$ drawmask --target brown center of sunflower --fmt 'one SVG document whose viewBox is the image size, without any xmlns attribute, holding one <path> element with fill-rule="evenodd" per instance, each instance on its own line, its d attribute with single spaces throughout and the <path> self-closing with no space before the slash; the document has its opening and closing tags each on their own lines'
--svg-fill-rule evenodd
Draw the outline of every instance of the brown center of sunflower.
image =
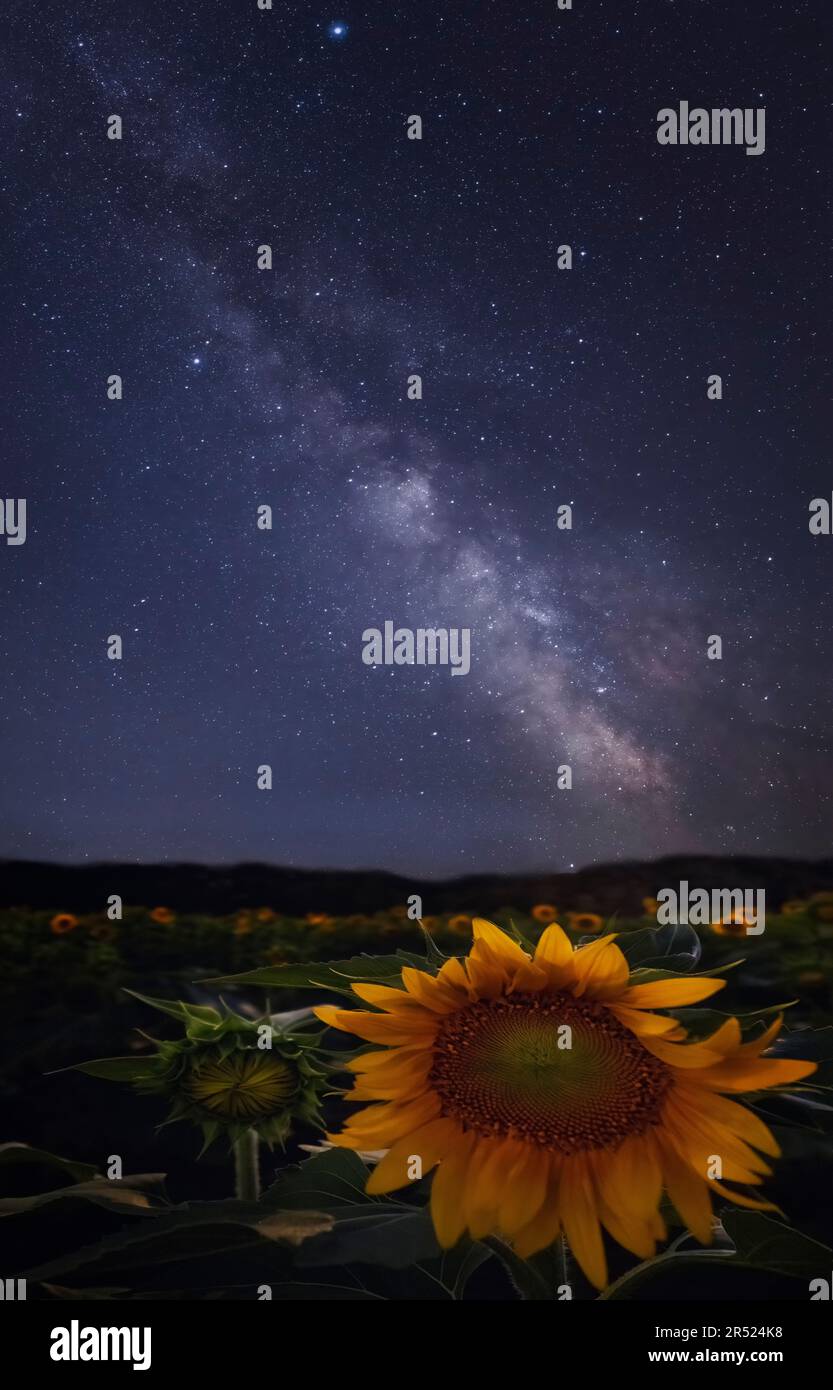
<svg viewBox="0 0 833 1390">
<path fill-rule="evenodd" d="M 641 1134 L 659 1121 L 661 1107 L 672 1080 L 671 1070 L 651 1053 L 601 1004 L 562 992 L 551 994 L 522 994 L 476 1003 L 444 1019 L 437 1034 L 431 1081 L 443 1104 L 443 1112 L 484 1136 L 512 1137 L 566 1154 L 618 1146 L 626 1137 Z"/>
</svg>

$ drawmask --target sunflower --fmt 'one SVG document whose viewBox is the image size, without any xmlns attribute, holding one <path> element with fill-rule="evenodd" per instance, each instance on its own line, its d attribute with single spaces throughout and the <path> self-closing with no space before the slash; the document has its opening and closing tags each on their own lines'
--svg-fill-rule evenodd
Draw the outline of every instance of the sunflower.
<svg viewBox="0 0 833 1390">
<path fill-rule="evenodd" d="M 269 907 L 263 907 L 257 910 L 256 916 L 258 923 L 269 923 L 275 920 L 276 915 L 273 909 Z"/>
<path fill-rule="evenodd" d="M 53 934 L 57 935 L 64 934 L 73 930 L 79 925 L 79 919 L 70 913 L 58 913 L 51 918 L 50 923 L 50 928 Z"/>
<path fill-rule="evenodd" d="M 466 933 L 470 930 L 472 923 L 472 919 L 468 916 L 464 914 L 457 914 L 450 917 L 447 924 L 450 931 L 457 933 Z"/>
<path fill-rule="evenodd" d="M 555 921 L 557 917 L 557 907 L 547 904 L 538 904 L 532 908 L 531 913 L 532 919 L 545 926 L 549 925 Z"/>
<path fill-rule="evenodd" d="M 571 930 L 578 932 L 584 932 L 595 933 L 601 931 L 604 925 L 603 918 L 597 914 L 586 912 L 582 913 L 570 912 L 567 916 L 568 924 Z"/>
<path fill-rule="evenodd" d="M 234 935 L 241 936 L 251 934 L 253 930 L 253 926 L 251 914 L 246 911 L 240 911 L 235 915 Z"/>
<path fill-rule="evenodd" d="M 802 916 L 806 914 L 808 910 L 808 904 L 803 900 L 793 899 L 784 903 L 781 908 L 781 914 L 788 916 Z"/>
<path fill-rule="evenodd" d="M 333 919 L 326 914 L 316 913 L 308 913 L 306 919 L 307 923 L 311 926 L 316 927 L 321 927 L 329 925 Z"/>
<path fill-rule="evenodd" d="M 327 1024 L 388 1048 L 356 1055 L 345 1064 L 357 1077 L 349 1099 L 368 1103 L 331 1142 L 354 1150 L 389 1149 L 366 1185 L 372 1194 L 393 1191 L 438 1165 L 431 1188 L 431 1211 L 439 1244 L 450 1249 L 467 1230 L 476 1239 L 499 1230 L 524 1258 L 550 1245 L 562 1231 L 588 1279 L 600 1289 L 608 1280 L 601 1226 L 640 1259 L 650 1258 L 667 1231 L 659 1210 L 663 1187 L 686 1225 L 704 1245 L 712 1239 L 711 1190 L 740 1205 L 771 1211 L 772 1205 L 707 1177 L 714 1154 L 720 1156 L 726 1182 L 757 1185 L 770 1170 L 759 1154 L 778 1155 L 778 1147 L 764 1122 L 726 1095 L 794 1082 L 816 1070 L 813 1062 L 761 1057 L 781 1027 L 780 1018 L 755 1042 L 742 1043 L 739 1022 L 731 1017 L 706 1041 L 687 1043 L 679 1021 L 650 1011 L 696 1003 L 720 990 L 723 979 L 673 977 L 632 984 L 626 958 L 609 934 L 575 951 L 558 924 L 545 928 L 533 957 L 497 927 L 476 918 L 469 957 L 447 959 L 436 976 L 408 966 L 402 969 L 402 988 L 356 983 L 352 990 L 377 1012 L 322 1006 L 314 1011 Z"/>
<path fill-rule="evenodd" d="M 166 925 L 172 924 L 175 920 L 175 914 L 170 908 L 163 906 L 158 906 L 150 911 L 151 920 L 159 924 Z"/>
<path fill-rule="evenodd" d="M 187 1120 L 201 1128 L 206 1146 L 223 1133 L 233 1142 L 251 1129 L 268 1144 L 284 1143 L 296 1123 L 319 1125 L 319 1098 L 327 1077 L 313 1038 L 271 1026 L 268 1047 L 263 1047 L 264 1020 L 250 1021 L 225 1007 L 222 1013 L 211 1007 L 144 999 L 147 1004 L 179 1018 L 184 1027 L 181 1037 L 156 1043 L 156 1053 L 139 1060 L 132 1081 L 140 1092 L 161 1095 L 170 1103 L 169 1121 Z M 113 1072 L 95 1070 L 102 1064 L 89 1062 L 80 1068 L 106 1077 Z"/>
<path fill-rule="evenodd" d="M 659 907 L 659 903 L 657 898 L 648 896 L 642 899 L 643 914 L 647 917 L 656 917 Z"/>
<path fill-rule="evenodd" d="M 265 1052 L 252 1049 L 201 1060 L 194 1066 L 181 1083 L 182 1092 L 192 1101 L 209 1113 L 243 1121 L 259 1121 L 281 1108 L 297 1090 L 297 1075 L 290 1064 Z"/>
</svg>

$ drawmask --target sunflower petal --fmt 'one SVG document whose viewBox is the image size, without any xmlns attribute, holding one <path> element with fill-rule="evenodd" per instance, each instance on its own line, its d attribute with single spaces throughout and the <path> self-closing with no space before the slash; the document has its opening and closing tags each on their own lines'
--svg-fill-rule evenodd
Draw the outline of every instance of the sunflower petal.
<svg viewBox="0 0 833 1390">
<path fill-rule="evenodd" d="M 562 980 L 572 976 L 573 947 L 565 932 L 556 922 L 545 929 L 539 940 L 535 951 L 534 960 L 537 965 L 545 969 L 553 983 L 558 983 Z"/>
<path fill-rule="evenodd" d="M 671 1142 L 666 1137 L 660 1137 L 663 1176 L 671 1200 L 682 1221 L 702 1244 L 711 1244 L 713 1237 L 713 1216 L 707 1180 L 696 1173 L 682 1157 Z"/>
<path fill-rule="evenodd" d="M 642 1221 L 626 1207 L 620 1207 L 615 1210 L 609 1207 L 603 1200 L 599 1202 L 599 1214 L 602 1223 L 617 1242 L 627 1250 L 643 1259 L 652 1258 L 656 1251 L 656 1240 L 649 1224 Z"/>
<path fill-rule="evenodd" d="M 384 1010 L 393 1012 L 419 1008 L 423 1006 L 404 990 L 374 983 L 355 983 L 350 986 L 354 993 L 365 1002 Z"/>
<path fill-rule="evenodd" d="M 389 1015 L 342 1009 L 327 1004 L 314 1009 L 315 1015 L 329 1026 L 354 1034 L 370 1042 L 405 1045 L 431 1041 L 436 1033 L 438 1019 L 427 1010 L 415 1009 L 412 1014 Z"/>
<path fill-rule="evenodd" d="M 817 1068 L 817 1063 L 790 1059 L 748 1058 L 728 1059 L 698 1074 L 697 1083 L 715 1090 L 728 1092 L 741 1091 L 752 1092 L 770 1087 L 791 1084 L 812 1074 Z"/>
<path fill-rule="evenodd" d="M 526 1259 L 539 1251 L 547 1249 L 558 1237 L 561 1231 L 561 1223 L 559 1205 L 560 1162 L 553 1159 L 551 1162 L 545 1198 L 541 1208 L 533 1219 L 514 1236 L 512 1244 L 520 1258 Z"/>
<path fill-rule="evenodd" d="M 565 1163 L 562 1174 L 560 1193 L 561 1219 L 570 1248 L 590 1283 L 601 1290 L 607 1282 L 607 1265 L 595 1198 L 587 1164 L 580 1157 L 573 1157 Z"/>
<path fill-rule="evenodd" d="M 665 1038 L 654 1036 L 643 1036 L 642 1041 L 644 1047 L 663 1062 L 675 1068 L 687 1069 L 706 1069 L 721 1061 L 721 1054 L 710 1049 L 707 1043 L 669 1041 Z"/>
<path fill-rule="evenodd" d="M 629 968 L 626 958 L 611 936 L 605 936 L 578 950 L 573 957 L 577 983 L 573 992 L 578 996 L 585 995 L 589 998 L 605 998 L 620 995 L 627 984 Z"/>
<path fill-rule="evenodd" d="M 655 1035 L 668 1037 L 676 1031 L 678 1026 L 676 1020 L 666 1015 L 655 1014 L 623 1006 L 616 1001 L 607 1000 L 606 1004 L 608 1008 L 627 1028 L 638 1036 L 648 1036 Z"/>
<path fill-rule="evenodd" d="M 744 1193 L 738 1193 L 726 1188 L 720 1183 L 716 1181 L 712 1185 L 719 1194 L 734 1204 L 755 1210 L 764 1211 L 773 1211 L 783 1214 L 776 1204 L 761 1198 L 756 1198 Z"/>
<path fill-rule="evenodd" d="M 414 1098 L 426 1090 L 433 1059 L 431 1049 L 426 1049 L 404 1059 L 393 1055 L 390 1068 L 380 1067 L 359 1075 L 348 1097 L 352 1101 L 393 1100 L 403 1101 Z"/>
<path fill-rule="evenodd" d="M 466 1224 L 473 1239 L 482 1239 L 498 1229 L 498 1213 L 508 1171 L 516 1164 L 521 1152 L 521 1145 L 513 1139 L 492 1139 L 480 1138 L 477 1144 L 469 1167 L 465 1197 Z"/>
<path fill-rule="evenodd" d="M 435 1013 L 446 1014 L 464 1005 L 467 1000 L 465 985 L 461 988 L 451 986 L 448 982 L 429 974 L 425 971 L 405 966 L 402 971 L 402 979 L 409 996 L 416 1002 Z"/>
<path fill-rule="evenodd" d="M 680 1007 L 704 1000 L 725 987 L 726 983 L 724 979 L 698 977 L 694 978 L 660 980 L 632 986 L 624 991 L 615 1002 L 631 1007 L 651 1009 Z"/>
<path fill-rule="evenodd" d="M 506 933 L 494 924 L 476 917 L 471 924 L 475 943 L 483 943 L 490 953 L 502 960 L 508 965 L 518 965 L 529 960 L 528 954 Z"/>
<path fill-rule="evenodd" d="M 612 1211 L 632 1209 L 640 1221 L 646 1221 L 659 1205 L 662 1187 L 662 1173 L 658 1155 L 651 1137 L 640 1136 L 625 1141 L 606 1161 L 596 1163 L 597 1185 L 603 1199 Z"/>
<path fill-rule="evenodd" d="M 510 1240 L 536 1217 L 545 1199 L 550 1165 L 547 1153 L 527 1145 L 524 1153 L 505 1178 L 499 1212 L 499 1227 Z"/>
<path fill-rule="evenodd" d="M 457 1243 L 465 1228 L 465 1213 L 464 1202 L 468 1168 L 475 1147 L 476 1137 L 471 1131 L 461 1135 L 451 1152 L 440 1164 L 433 1178 L 431 1193 L 431 1213 L 437 1239 L 442 1249 L 449 1249 Z"/>
<path fill-rule="evenodd" d="M 445 1158 L 460 1132 L 460 1127 L 451 1120 L 442 1118 L 430 1122 L 397 1141 L 375 1167 L 366 1185 L 367 1194 L 376 1195 L 391 1192 L 425 1175 L 440 1161 Z M 420 1160 L 419 1167 L 412 1162 L 416 1157 Z"/>
<path fill-rule="evenodd" d="M 405 1103 L 381 1102 L 368 1107 L 346 1121 L 343 1133 L 352 1140 L 360 1140 L 358 1147 L 364 1149 L 387 1148 L 411 1131 L 436 1118 L 440 1111 L 440 1098 L 432 1091 Z"/>
</svg>

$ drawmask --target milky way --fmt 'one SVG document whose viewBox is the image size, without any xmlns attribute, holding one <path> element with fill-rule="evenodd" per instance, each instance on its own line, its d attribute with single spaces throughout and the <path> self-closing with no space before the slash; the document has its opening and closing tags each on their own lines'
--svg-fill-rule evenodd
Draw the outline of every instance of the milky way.
<svg viewBox="0 0 833 1390">
<path fill-rule="evenodd" d="M 230 860 L 382 867 L 421 874 L 550 868 L 683 851 L 821 856 L 830 848 L 831 539 L 808 534 L 808 502 L 832 491 L 821 352 L 831 305 L 824 253 L 821 6 L 760 0 L 751 29 L 745 5 L 584 3 L 366 4 L 335 15 L 301 4 L 76 3 L 12 4 L 13 33 L 3 79 L 5 217 L 15 230 L 4 307 L 5 454 L 0 493 L 28 498 L 27 544 L 0 548 L 7 792 L 0 853 L 25 857 Z M 767 108 L 767 151 L 753 160 L 736 148 L 665 148 L 656 143 L 657 109 L 678 102 Z M 473 669 L 463 680 L 441 667 L 364 666 L 361 632 L 390 620 L 403 627 L 470 627 Z M 123 660 L 106 659 L 107 636 L 123 636 Z M 723 636 L 723 661 L 705 658 L 709 635 Z M 707 400 L 709 374 L 723 375 L 724 399 Z M 271 764 L 274 790 L 258 791 L 256 769 Z M 123 376 L 124 399 L 106 399 L 110 374 Z M 273 530 L 257 530 L 257 506 L 272 506 Z M 110 114 L 123 117 L 122 141 L 105 138 Z M 407 139 L 407 117 L 422 116 L 423 140 Z M 258 270 L 257 247 L 272 246 L 273 268 Z M 561 765 L 572 766 L 573 790 L 556 788 Z M 573 247 L 573 269 L 556 268 L 562 244 Z M 573 507 L 572 531 L 555 525 L 563 504 Z M 422 376 L 422 400 L 407 398 L 412 375 Z"/>
</svg>

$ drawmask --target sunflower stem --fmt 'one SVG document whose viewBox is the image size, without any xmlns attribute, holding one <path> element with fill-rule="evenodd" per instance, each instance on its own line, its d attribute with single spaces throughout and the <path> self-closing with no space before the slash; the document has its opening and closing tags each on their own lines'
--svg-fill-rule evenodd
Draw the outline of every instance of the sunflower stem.
<svg viewBox="0 0 833 1390">
<path fill-rule="evenodd" d="M 559 1235 L 556 1243 L 556 1247 L 559 1275 L 559 1285 L 565 1285 L 570 1286 L 570 1253 L 566 1238 L 563 1233 Z"/>
<path fill-rule="evenodd" d="M 257 1201 L 260 1194 L 259 1150 L 259 1138 L 255 1130 L 249 1130 L 234 1142 L 235 1172 L 235 1187 L 236 1197 L 242 1201 Z"/>
</svg>

